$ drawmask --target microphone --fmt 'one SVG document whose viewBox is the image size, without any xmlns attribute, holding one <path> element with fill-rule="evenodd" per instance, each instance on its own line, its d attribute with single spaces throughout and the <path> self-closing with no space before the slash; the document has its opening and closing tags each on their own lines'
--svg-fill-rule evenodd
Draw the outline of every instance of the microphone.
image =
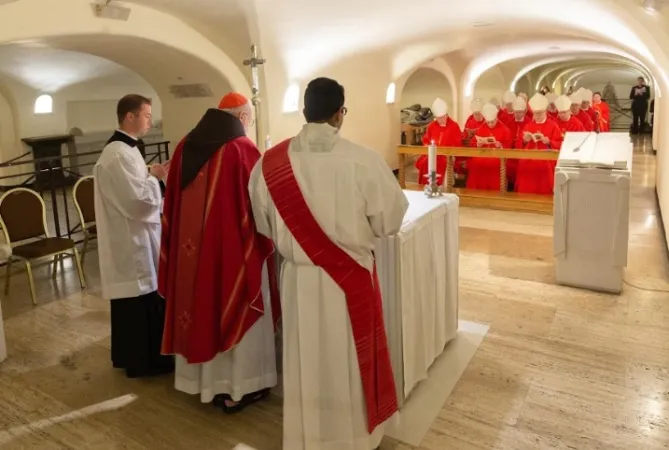
<svg viewBox="0 0 669 450">
<path fill-rule="evenodd" d="M 585 144 L 585 143 L 590 137 L 594 132 L 592 131 L 588 133 L 588 134 L 582 142 L 571 151 L 574 153 L 578 152 L 581 150 L 581 146 Z"/>
</svg>

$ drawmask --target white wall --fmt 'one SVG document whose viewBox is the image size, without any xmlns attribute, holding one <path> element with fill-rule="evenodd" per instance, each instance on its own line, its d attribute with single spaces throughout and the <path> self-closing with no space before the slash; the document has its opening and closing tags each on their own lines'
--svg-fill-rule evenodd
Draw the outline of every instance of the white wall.
<svg viewBox="0 0 669 450">
<path fill-rule="evenodd" d="M 440 97 L 446 101 L 451 114 L 457 101 L 445 76 L 436 70 L 428 68 L 419 68 L 408 79 L 401 94 L 400 108 L 404 108 L 416 104 L 420 104 L 424 107 L 430 107 L 436 97 Z"/>
<path fill-rule="evenodd" d="M 490 101 L 494 96 L 501 103 L 503 94 L 509 88 L 508 83 L 506 83 L 502 72 L 498 67 L 493 67 L 487 71 L 478 79 L 474 88 L 474 93 L 473 98 L 479 98 L 486 102 Z"/>
<path fill-rule="evenodd" d="M 3 88 L 12 101 L 0 97 L 0 163 L 16 157 L 30 150 L 28 146 L 20 141 L 24 138 L 57 134 L 67 134 L 71 128 L 78 127 L 84 132 L 84 136 L 76 139 L 78 153 L 82 153 L 100 150 L 117 125 L 116 112 L 116 104 L 122 96 L 131 93 L 136 93 L 152 99 L 154 122 L 162 119 L 162 108 L 160 100 L 152 87 L 136 74 L 129 72 L 124 74 L 101 78 L 74 85 L 49 95 L 53 97 L 53 112 L 49 114 L 34 114 L 34 101 L 43 93 L 12 79 L 2 79 Z M 20 166 L 3 170 L 0 176 L 29 172 L 33 168 L 28 166 Z M 147 142 L 162 140 L 161 130 L 152 130 Z M 90 156 L 77 159 L 76 164 L 94 163 L 98 156 Z M 0 185 L 14 185 L 22 182 L 24 178 L 0 180 Z M 63 155 L 68 154 L 68 150 L 64 146 Z M 88 174 L 89 167 L 83 171 Z"/>
</svg>

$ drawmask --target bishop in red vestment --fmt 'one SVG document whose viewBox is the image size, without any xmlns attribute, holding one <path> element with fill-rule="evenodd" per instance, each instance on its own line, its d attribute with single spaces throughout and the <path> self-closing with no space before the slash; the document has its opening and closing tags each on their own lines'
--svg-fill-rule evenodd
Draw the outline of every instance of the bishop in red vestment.
<svg viewBox="0 0 669 450">
<path fill-rule="evenodd" d="M 498 118 L 505 126 L 509 127 L 511 122 L 514 120 L 514 102 L 516 99 L 516 95 L 510 91 L 506 91 L 503 96 L 503 108 L 499 110 Z"/>
<path fill-rule="evenodd" d="M 529 104 L 528 100 L 528 96 L 526 93 L 522 92 L 518 94 L 518 97 L 522 98 L 526 103 L 527 107 L 526 109 L 526 113 L 525 113 L 528 118 L 528 119 L 532 120 L 533 116 L 533 108 Z"/>
<path fill-rule="evenodd" d="M 462 133 L 458 124 L 449 117 L 447 105 L 440 97 L 434 101 L 431 109 L 436 119 L 426 127 L 427 129 L 423 137 L 423 144 L 427 146 L 434 140 L 435 144 L 439 147 L 462 147 Z M 428 162 L 427 155 L 421 155 L 416 161 L 415 166 L 418 170 L 418 181 L 421 185 L 425 185 L 429 182 L 426 176 L 428 173 Z M 438 184 L 442 186 L 446 176 L 448 161 L 447 156 L 437 156 L 437 166 Z M 464 170 L 463 164 L 466 159 L 456 157 L 454 169 L 455 173 L 462 173 Z"/>
<path fill-rule="evenodd" d="M 560 96 L 556 101 L 556 105 L 558 112 L 558 120 L 556 121 L 561 131 L 561 139 L 564 140 L 564 137 L 567 132 L 586 132 L 585 128 L 581 122 L 571 114 L 571 100 L 566 96 Z"/>
<path fill-rule="evenodd" d="M 527 115 L 527 102 L 521 97 L 517 97 L 514 101 L 513 105 L 514 113 L 510 122 L 506 124 L 510 131 L 513 139 L 511 148 L 522 148 L 522 138 L 521 133 L 525 126 L 531 122 L 531 120 Z M 518 160 L 514 159 L 507 159 L 507 177 L 509 182 L 515 185 L 515 182 Z"/>
<path fill-rule="evenodd" d="M 507 126 L 497 119 L 497 108 L 491 104 L 486 104 L 483 108 L 482 113 L 485 119 L 485 124 L 478 129 L 474 137 L 471 141 L 470 146 L 480 148 L 507 149 L 511 148 L 513 139 Z M 490 190 L 499 191 L 501 187 L 500 172 L 500 158 L 471 157 L 468 163 L 468 167 L 467 188 L 473 189 Z M 494 138 L 495 143 L 486 143 L 483 141 L 489 138 Z"/>
<path fill-rule="evenodd" d="M 586 112 L 582 110 L 582 98 L 579 93 L 575 93 L 570 96 L 571 102 L 571 109 L 572 115 L 578 119 L 583 125 L 588 132 L 595 131 L 594 123 L 592 121 L 590 117 Z"/>
<path fill-rule="evenodd" d="M 476 99 L 471 102 L 471 106 L 472 114 L 468 118 L 465 124 L 462 135 L 463 137 L 463 141 L 469 142 L 474 135 L 477 129 L 484 124 L 484 120 L 483 116 L 481 112 L 483 105 L 482 100 Z"/>
<path fill-rule="evenodd" d="M 598 114 L 599 126 L 600 132 L 608 132 L 611 130 L 610 117 L 610 108 L 606 102 L 602 100 L 601 93 L 597 92 L 593 94 L 593 101 L 592 108 L 596 110 Z"/>
<path fill-rule="evenodd" d="M 581 96 L 582 101 L 581 110 L 586 113 L 591 120 L 593 124 L 593 131 L 600 132 L 599 120 L 598 113 L 595 109 L 591 107 L 592 103 L 593 96 L 593 92 L 588 89 L 584 89 Z"/>
<path fill-rule="evenodd" d="M 175 386 L 179 390 L 192 394 L 200 394 L 203 402 L 211 402 L 229 412 L 236 412 L 251 403 L 265 397 L 277 381 L 274 347 L 274 328 L 280 316 L 280 307 L 272 241 L 256 232 L 247 186 L 251 171 L 261 155 L 256 146 L 245 134 L 253 113 L 249 101 L 241 94 L 231 93 L 223 98 L 218 109 L 209 109 L 197 125 L 178 145 L 172 158 L 170 178 L 167 184 L 162 220 L 162 235 L 159 271 L 159 292 L 166 298 L 166 314 L 162 348 L 163 354 L 177 354 Z"/>
<path fill-rule="evenodd" d="M 546 114 L 548 103 L 547 99 L 541 94 L 536 94 L 530 102 L 534 112 L 534 119 L 522 131 L 523 149 L 529 151 L 559 151 L 562 141 L 560 129 L 554 121 L 547 119 Z M 553 161 L 531 160 L 519 160 L 516 178 L 515 189 L 518 193 L 552 194 L 554 183 L 554 165 Z"/>
<path fill-rule="evenodd" d="M 558 118 L 558 111 L 555 102 L 558 97 L 555 93 L 551 92 L 544 94 L 549 102 L 549 105 L 547 111 L 547 117 L 553 120 L 557 120 Z"/>
</svg>

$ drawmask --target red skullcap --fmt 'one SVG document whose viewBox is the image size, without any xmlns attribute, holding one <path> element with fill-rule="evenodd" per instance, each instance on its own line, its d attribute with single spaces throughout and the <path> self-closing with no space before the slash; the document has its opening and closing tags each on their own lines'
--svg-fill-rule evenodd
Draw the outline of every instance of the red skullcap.
<svg viewBox="0 0 669 450">
<path fill-rule="evenodd" d="M 249 101 L 246 97 L 241 94 L 234 92 L 232 92 L 225 95 L 221 100 L 218 106 L 218 109 L 231 109 L 239 107 L 245 105 L 249 103 Z"/>
</svg>

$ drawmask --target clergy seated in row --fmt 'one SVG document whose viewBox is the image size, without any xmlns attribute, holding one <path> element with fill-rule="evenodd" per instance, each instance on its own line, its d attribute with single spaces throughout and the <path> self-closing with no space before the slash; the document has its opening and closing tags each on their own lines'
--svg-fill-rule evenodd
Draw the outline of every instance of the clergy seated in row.
<svg viewBox="0 0 669 450">
<path fill-rule="evenodd" d="M 339 131 L 343 124 L 346 111 L 344 87 L 332 79 L 320 78 L 310 82 L 304 93 L 304 113 L 307 123 L 296 136 L 265 152 L 251 174 L 249 188 L 257 232 L 272 239 L 284 261 L 281 273 L 281 289 L 283 336 L 283 450 L 332 449 L 371 450 L 379 446 L 386 424 L 397 415 L 398 404 L 383 318 L 382 302 L 373 250 L 377 239 L 398 233 L 408 206 L 407 199 L 387 164 L 378 152 L 345 139 Z M 456 124 L 457 139 L 461 135 Z"/>
<path fill-rule="evenodd" d="M 433 140 L 437 147 L 462 147 L 462 133 L 458 124 L 449 117 L 447 104 L 443 99 L 437 98 L 433 103 L 431 109 L 434 116 L 435 120 L 429 124 L 423 137 L 423 145 L 430 145 Z M 415 166 L 418 170 L 418 180 L 419 184 L 424 185 L 428 183 L 428 160 L 427 155 L 421 155 L 416 161 Z M 437 184 L 443 185 L 448 167 L 448 157 L 444 156 L 437 156 Z M 462 174 L 464 171 L 464 163 L 466 159 L 461 157 L 456 157 L 454 169 L 455 173 Z"/>
<path fill-rule="evenodd" d="M 531 99 L 530 106 L 533 112 L 533 120 L 523 128 L 520 135 L 522 140 L 522 149 L 529 151 L 559 151 L 562 141 L 561 131 L 555 121 L 548 119 L 547 115 L 548 101 L 545 96 L 538 93 Z M 516 192 L 547 195 L 553 193 L 554 177 L 554 161 L 549 161 L 522 159 L 518 161 L 515 188 Z"/>
<path fill-rule="evenodd" d="M 498 119 L 498 110 L 493 104 L 487 104 L 483 106 L 481 113 L 484 119 L 484 124 L 479 126 L 470 142 L 471 147 L 499 149 L 508 149 L 512 147 L 513 140 L 509 128 Z M 500 190 L 500 158 L 471 157 L 467 164 L 468 170 L 466 186 L 471 189 L 496 190 Z"/>
<path fill-rule="evenodd" d="M 588 133 L 589 132 L 595 131 L 594 124 L 589 114 L 582 109 L 582 98 L 581 93 L 577 92 L 570 95 L 571 102 L 571 109 L 572 115 L 576 117 L 583 125 Z"/>
<path fill-rule="evenodd" d="M 229 413 L 239 412 L 247 406 L 268 396 L 269 390 L 277 384 L 274 336 L 280 313 L 273 243 L 270 239 L 256 232 L 248 189 L 249 175 L 262 154 L 246 135 L 252 119 L 252 108 L 249 99 L 235 92 L 224 96 L 218 107 L 207 110 L 195 128 L 180 141 L 175 150 L 170 167 L 170 181 L 167 185 L 162 221 L 162 236 L 159 275 L 159 292 L 165 297 L 167 304 L 162 348 L 163 354 L 176 355 L 175 389 L 193 395 L 199 395 L 202 403 L 211 403 Z"/>
</svg>

